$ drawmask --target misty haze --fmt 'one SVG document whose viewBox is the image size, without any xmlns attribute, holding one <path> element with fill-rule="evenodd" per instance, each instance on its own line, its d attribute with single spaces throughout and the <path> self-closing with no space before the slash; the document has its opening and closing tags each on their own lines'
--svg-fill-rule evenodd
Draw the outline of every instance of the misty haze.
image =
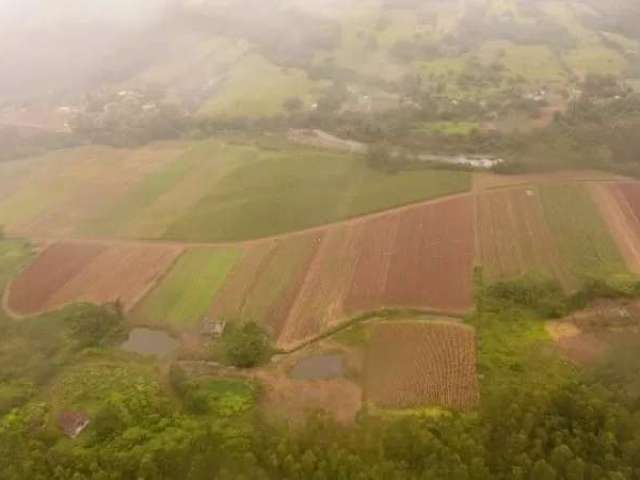
<svg viewBox="0 0 640 480">
<path fill-rule="evenodd" d="M 640 2 L 629 0 L 0 0 L 0 480 L 640 480 Z"/>
</svg>

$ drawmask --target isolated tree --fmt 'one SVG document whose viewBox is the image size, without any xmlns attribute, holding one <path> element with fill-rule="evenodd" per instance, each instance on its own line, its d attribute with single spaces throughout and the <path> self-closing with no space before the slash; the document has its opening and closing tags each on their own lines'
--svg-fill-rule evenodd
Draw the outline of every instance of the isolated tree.
<svg viewBox="0 0 640 480">
<path fill-rule="evenodd" d="M 271 342 L 268 333 L 261 326 L 254 322 L 248 322 L 237 328 L 233 328 L 225 335 L 224 342 L 224 348 L 225 354 L 229 362 L 233 365 L 242 368 L 248 368 L 253 367 L 266 360 L 272 352 Z"/>
</svg>

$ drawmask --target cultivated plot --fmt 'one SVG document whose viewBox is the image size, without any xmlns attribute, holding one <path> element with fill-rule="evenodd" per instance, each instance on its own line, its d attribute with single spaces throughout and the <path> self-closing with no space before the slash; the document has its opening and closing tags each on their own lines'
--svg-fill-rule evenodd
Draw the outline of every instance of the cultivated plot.
<svg viewBox="0 0 640 480">
<path fill-rule="evenodd" d="M 45 250 L 11 285 L 8 297 L 8 305 L 11 311 L 21 315 L 27 315 L 57 309 L 69 303 L 86 302 L 100 304 L 119 301 L 126 311 L 134 306 L 181 252 L 181 247 L 153 245 L 120 245 L 108 246 L 99 244 L 66 242 L 54 244 Z"/>
<path fill-rule="evenodd" d="M 143 179 L 173 162 L 183 152 L 184 144 L 176 143 L 158 143 L 137 149 L 118 149 L 109 147 L 91 146 L 53 152 L 36 158 L 7 163 L 0 166 L 0 221 L 9 233 L 18 235 L 52 237 L 75 235 L 79 233 L 98 234 L 98 229 L 87 227 L 101 224 L 103 212 L 114 210 Z"/>
<path fill-rule="evenodd" d="M 587 189 L 579 185 L 544 185 L 539 188 L 544 212 L 545 219 L 556 239 L 559 253 L 570 273 L 580 281 L 593 278 L 606 278 L 610 276 L 627 272 L 626 266 L 623 258 L 611 236 L 608 229 Z"/>
<path fill-rule="evenodd" d="M 355 315 L 383 308 L 418 308 L 460 313 L 472 309 L 472 276 L 474 249 L 473 201 L 471 197 L 462 197 L 410 208 L 379 217 L 328 229 L 325 234 L 296 299 L 289 313 L 277 344 L 284 348 L 289 348 L 314 337 Z"/>
<path fill-rule="evenodd" d="M 447 322 L 411 322 L 395 321 L 377 324 L 374 328 L 370 341 L 366 364 L 365 396 L 368 401 L 379 407 L 397 409 L 435 406 L 458 409 L 466 409 L 474 407 L 479 399 L 479 390 L 476 371 L 475 329 L 462 324 Z"/>
<path fill-rule="evenodd" d="M 229 275 L 229 279 L 216 298 L 212 307 L 212 316 L 231 321 L 256 321 L 268 328 L 273 337 L 277 339 L 285 324 L 290 309 L 299 291 L 309 266 L 321 241 L 322 234 L 307 234 L 286 239 L 269 242 L 249 250 Z"/>
<path fill-rule="evenodd" d="M 572 287 L 575 281 L 563 265 L 556 241 L 546 223 L 537 188 L 507 189 L 479 194 L 477 200 L 478 257 L 483 269 L 483 273 L 488 282 L 507 279 L 531 272 L 538 273 L 555 278 L 567 288 Z"/>
<path fill-rule="evenodd" d="M 640 185 L 635 183 L 610 183 L 606 184 L 595 184 L 590 186 L 591 193 L 620 251 L 623 255 L 629 270 L 635 273 L 640 273 L 640 220 L 638 216 L 640 212 Z"/>
</svg>

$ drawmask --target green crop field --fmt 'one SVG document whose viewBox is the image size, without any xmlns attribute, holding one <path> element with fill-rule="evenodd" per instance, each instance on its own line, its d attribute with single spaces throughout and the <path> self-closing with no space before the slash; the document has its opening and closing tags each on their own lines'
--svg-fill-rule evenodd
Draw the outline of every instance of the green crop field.
<svg viewBox="0 0 640 480">
<path fill-rule="evenodd" d="M 578 185 L 557 185 L 539 187 L 546 220 L 557 241 L 560 253 L 571 273 L 581 280 L 588 278 L 605 278 L 609 276 L 626 272 L 625 263 L 587 191 Z"/>
<path fill-rule="evenodd" d="M 468 173 L 424 170 L 391 175 L 379 173 L 368 168 L 364 159 L 345 153 L 325 152 L 282 143 L 274 147 L 262 147 L 221 138 L 206 141 L 158 143 L 137 149 L 118 149 L 106 147 L 84 147 L 61 151 L 0 167 L 7 176 L 0 178 L 0 222 L 12 235 L 63 236 L 74 235 L 128 238 L 163 238 L 210 241 L 251 239 L 333 222 L 359 215 L 469 189 L 470 177 Z"/>
<path fill-rule="evenodd" d="M 191 143 L 188 149 L 168 163 L 150 171 L 147 175 L 143 177 L 115 204 L 96 214 L 93 220 L 82 225 L 82 232 L 91 235 L 113 235 L 131 238 L 156 238 L 162 235 L 166 229 L 170 225 L 196 204 L 212 190 L 220 179 L 240 165 L 249 164 L 256 155 L 256 148 L 237 146 L 228 149 L 224 143 L 214 140 Z"/>
<path fill-rule="evenodd" d="M 232 241 L 263 237 L 311 227 L 414 202 L 465 191 L 471 187 L 469 173 L 438 170 L 422 170 L 389 175 L 370 170 L 362 157 L 300 149 L 287 149 L 279 152 L 260 152 L 262 161 L 238 168 L 222 180 L 211 193 L 167 230 L 166 238 L 199 241 Z M 235 147 L 229 146 L 226 151 L 231 152 Z"/>
<path fill-rule="evenodd" d="M 180 257 L 176 264 L 155 289 L 151 292 L 134 313 L 135 318 L 145 322 L 151 322 L 182 329 L 194 327 L 208 311 L 215 295 L 240 256 L 240 251 L 231 249 L 219 250 L 200 248 L 190 249 Z"/>
</svg>

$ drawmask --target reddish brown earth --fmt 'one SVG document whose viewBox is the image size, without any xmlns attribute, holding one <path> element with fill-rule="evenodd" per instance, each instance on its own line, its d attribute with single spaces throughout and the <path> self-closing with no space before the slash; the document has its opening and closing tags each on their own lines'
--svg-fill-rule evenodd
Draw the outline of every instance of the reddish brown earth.
<svg viewBox="0 0 640 480">
<path fill-rule="evenodd" d="M 8 297 L 8 306 L 14 312 L 21 315 L 27 315 L 52 310 L 73 302 L 89 302 L 101 304 L 120 300 L 126 309 L 130 308 L 153 286 L 155 282 L 171 265 L 183 249 L 178 247 L 154 245 L 132 246 L 118 245 L 110 248 L 94 243 L 78 243 L 69 242 L 56 244 L 46 249 L 11 285 Z"/>
<path fill-rule="evenodd" d="M 345 301 L 345 310 L 353 314 L 388 307 L 411 307 L 454 312 L 465 312 L 472 308 L 472 275 L 474 256 L 474 230 L 473 201 L 471 197 L 461 197 L 434 205 L 426 205 L 400 214 L 373 220 L 367 223 L 361 236 L 353 281 Z"/>
<path fill-rule="evenodd" d="M 37 313 L 45 310 L 51 298 L 61 286 L 65 284 L 97 257 L 107 249 L 103 245 L 89 244 L 59 243 L 46 248 L 27 269 L 16 278 L 9 288 L 7 303 L 10 310 L 21 315 L 27 315 Z"/>
<path fill-rule="evenodd" d="M 327 229 L 314 259 L 310 264 L 296 299 L 293 303 L 278 340 L 278 346 L 287 350 L 313 338 L 358 314 L 385 308 L 413 308 L 461 313 L 472 309 L 472 274 L 474 255 L 474 227 L 473 200 L 471 196 L 462 196 L 431 204 L 427 204 L 384 216 L 377 216 L 358 223 L 351 223 Z"/>
<path fill-rule="evenodd" d="M 154 245 L 145 246 L 113 246 L 98 256 L 52 295 L 45 306 L 47 310 L 72 302 L 88 302 L 98 304 L 113 302 L 119 300 L 126 311 L 130 309 L 153 287 L 160 276 L 168 270 L 183 249 L 177 247 Z"/>
<path fill-rule="evenodd" d="M 407 322 L 396 321 L 376 324 L 370 341 L 366 367 L 366 399 L 377 406 L 385 408 L 409 408 L 433 406 L 460 409 L 465 409 L 475 406 L 479 400 L 479 389 L 476 372 L 476 358 L 475 333 L 472 328 L 462 324 L 446 322 Z"/>
</svg>

